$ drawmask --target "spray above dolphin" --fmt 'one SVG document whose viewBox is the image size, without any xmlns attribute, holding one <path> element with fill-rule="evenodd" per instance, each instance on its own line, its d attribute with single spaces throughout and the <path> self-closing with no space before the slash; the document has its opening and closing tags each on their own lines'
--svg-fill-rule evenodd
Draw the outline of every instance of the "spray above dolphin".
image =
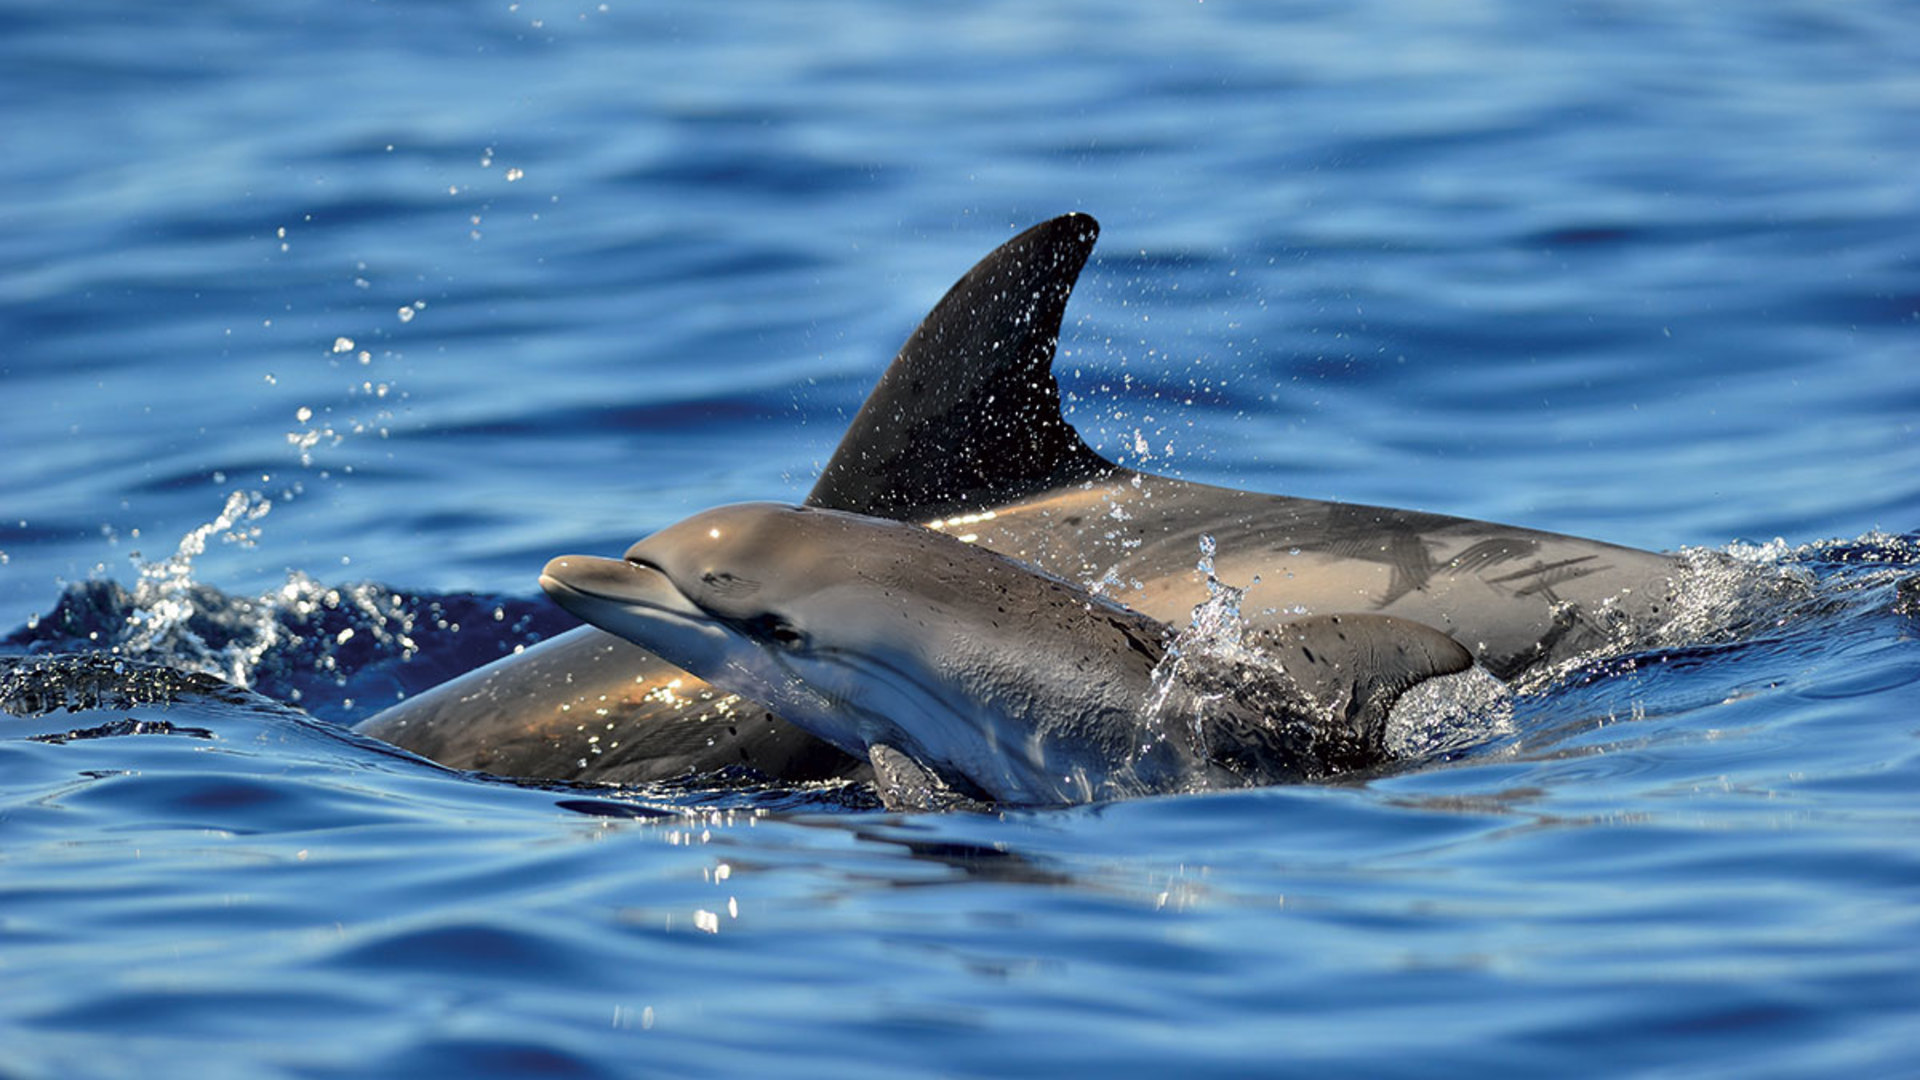
<svg viewBox="0 0 1920 1080">
<path fill-rule="evenodd" d="M 1178 624 L 1205 594 L 1193 557 L 1202 535 L 1216 538 L 1222 580 L 1283 583 L 1289 613 L 1271 622 L 1340 613 L 1388 616 L 1421 624 L 1458 641 L 1484 669 L 1503 679 L 1523 679 L 1579 656 L 1632 645 L 1665 618 L 1682 565 L 1669 556 L 1589 540 L 1429 513 L 1238 491 L 1138 472 L 1102 458 L 1066 423 L 1051 366 L 1067 301 L 1099 231 L 1092 217 L 1071 213 L 1028 229 L 986 257 L 951 289 L 908 341 L 863 406 L 805 502 L 812 507 L 920 523 L 1069 581 L 1132 583 L 1119 597 L 1147 618 Z M 802 780 L 859 774 L 863 760 L 780 719 L 776 711 L 726 693 L 615 635 L 587 626 L 418 695 L 364 721 L 358 729 L 451 765 L 511 775 L 617 782 L 647 781 L 744 765 L 775 779 Z"/>
<path fill-rule="evenodd" d="M 622 560 L 563 555 L 546 565 L 540 584 L 565 609 L 712 682 L 773 707 L 779 715 L 852 756 L 871 760 L 888 805 L 925 808 L 948 796 L 1012 805 L 1058 805 L 1164 792 L 1300 781 L 1384 761 L 1388 717 L 1403 693 L 1429 679 L 1467 672 L 1473 657 L 1450 637 L 1416 623 L 1379 615 L 1319 616 L 1259 628 L 1254 650 L 1230 674 L 1226 694 L 1176 678 L 1155 682 L 1168 656 L 1169 626 L 997 554 L 916 525 L 827 510 L 742 503 L 698 514 L 635 544 Z"/>
</svg>

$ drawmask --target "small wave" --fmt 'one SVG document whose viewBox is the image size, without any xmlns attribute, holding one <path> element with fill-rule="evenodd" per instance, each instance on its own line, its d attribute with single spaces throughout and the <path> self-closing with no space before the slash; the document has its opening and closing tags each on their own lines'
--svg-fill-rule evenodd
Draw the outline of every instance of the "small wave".
<svg viewBox="0 0 1920 1080">
<path fill-rule="evenodd" d="M 169 704 L 190 697 L 230 698 L 235 688 L 207 674 L 178 671 L 170 667 L 129 661 L 100 654 L 38 657 L 0 657 L 0 711 L 19 717 L 37 717 L 58 711 L 81 712 L 99 709 L 126 710 L 149 704 Z"/>
<path fill-rule="evenodd" d="M 1425 680 L 1408 690 L 1390 710 L 1384 742 L 1390 758 L 1404 762 L 1432 761 L 1470 751 L 1515 733 L 1513 694 L 1508 685 L 1478 665 L 1458 674 Z"/>
<path fill-rule="evenodd" d="M 1581 656 L 1530 682 L 1519 700 L 1520 756 L 1540 760 L 1602 752 L 1609 756 L 1643 743 L 1718 737 L 1748 703 L 1784 692 L 1806 700 L 1831 700 L 1886 692 L 1913 681 L 1914 598 L 1920 595 L 1920 535 L 1873 533 L 1851 540 L 1832 540 L 1794 546 L 1782 541 L 1688 550 L 1672 618 L 1626 645 Z"/>
<path fill-rule="evenodd" d="M 30 654 L 92 652 L 216 678 L 300 706 L 322 719 L 346 720 L 561 632 L 572 622 L 543 602 L 476 594 L 418 596 L 375 583 L 327 585 L 296 571 L 279 587 L 259 595 L 234 595 L 195 579 L 194 564 L 213 538 L 249 543 L 272 504 L 256 492 L 234 492 L 215 519 L 189 532 L 170 557 L 137 565 L 138 577 L 131 587 L 108 579 L 69 584 L 50 611 L 5 636 L 3 646 Z"/>
<path fill-rule="evenodd" d="M 1853 540 L 1828 540 L 1794 546 L 1778 538 L 1766 543 L 1734 542 L 1719 548 L 1691 547 L 1677 553 L 1681 564 L 1664 622 L 1644 627 L 1622 625 L 1611 644 L 1523 678 L 1515 688 L 1521 693 L 1543 693 L 1588 679 L 1596 671 L 1623 657 L 1630 667 L 1636 654 L 1662 654 L 1748 642 L 1788 631 L 1814 620 L 1854 613 L 1920 615 L 1920 534 L 1892 534 L 1874 531 Z"/>
</svg>

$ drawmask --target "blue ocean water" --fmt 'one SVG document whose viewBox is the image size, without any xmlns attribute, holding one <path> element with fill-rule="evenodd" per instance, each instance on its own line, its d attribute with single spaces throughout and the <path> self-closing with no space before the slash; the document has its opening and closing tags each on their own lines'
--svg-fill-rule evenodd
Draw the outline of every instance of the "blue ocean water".
<svg viewBox="0 0 1920 1080">
<path fill-rule="evenodd" d="M 0 634 L 8 634 L 0 720 L 0 1076 L 739 1075 L 1920 1075 L 1920 600 L 1899 584 L 1920 569 L 1920 28 L 1903 3 L 989 3 L 952 11 L 878 3 L 338 3 L 5 5 L 0 191 Z M 840 789 L 558 789 L 452 773 L 351 735 L 341 723 L 568 625 L 532 582 L 552 553 L 606 551 L 717 502 L 802 496 L 887 359 L 951 280 L 1013 231 L 1069 209 L 1099 216 L 1104 238 L 1074 298 L 1058 367 L 1088 440 L 1134 465 L 1235 487 L 1443 511 L 1656 548 L 1720 548 L 1812 598 L 1755 612 L 1734 640 L 1604 660 L 1516 703 L 1515 735 L 1440 763 L 1357 782 L 997 815 L 887 815 Z"/>
</svg>

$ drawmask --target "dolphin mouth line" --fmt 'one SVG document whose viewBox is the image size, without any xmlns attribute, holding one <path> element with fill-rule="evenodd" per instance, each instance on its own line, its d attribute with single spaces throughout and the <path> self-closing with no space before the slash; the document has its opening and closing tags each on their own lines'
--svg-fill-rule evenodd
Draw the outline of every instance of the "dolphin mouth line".
<svg viewBox="0 0 1920 1080">
<path fill-rule="evenodd" d="M 634 568 L 651 572 L 659 575 L 671 584 L 671 578 L 662 567 L 646 558 L 630 554 L 623 557 L 622 561 Z"/>
</svg>

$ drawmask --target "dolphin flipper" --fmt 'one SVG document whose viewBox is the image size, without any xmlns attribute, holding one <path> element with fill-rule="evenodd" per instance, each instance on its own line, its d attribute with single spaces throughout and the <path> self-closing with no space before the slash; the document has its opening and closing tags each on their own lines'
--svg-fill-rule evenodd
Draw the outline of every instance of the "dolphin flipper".
<svg viewBox="0 0 1920 1080">
<path fill-rule="evenodd" d="M 926 765 L 885 743 L 874 743 L 867 748 L 874 773 L 874 787 L 886 809 L 897 812 L 958 811 L 987 812 L 990 804 L 963 792 Z"/>
<path fill-rule="evenodd" d="M 1429 679 L 1460 673 L 1473 667 L 1473 655 L 1453 638 L 1424 624 L 1397 617 L 1363 614 L 1316 616 L 1256 630 L 1254 637 L 1259 645 L 1278 660 L 1299 691 L 1328 713 L 1336 743 L 1349 745 L 1361 764 L 1374 764 L 1385 756 L 1385 726 L 1392 707 L 1408 690 Z"/>
</svg>

